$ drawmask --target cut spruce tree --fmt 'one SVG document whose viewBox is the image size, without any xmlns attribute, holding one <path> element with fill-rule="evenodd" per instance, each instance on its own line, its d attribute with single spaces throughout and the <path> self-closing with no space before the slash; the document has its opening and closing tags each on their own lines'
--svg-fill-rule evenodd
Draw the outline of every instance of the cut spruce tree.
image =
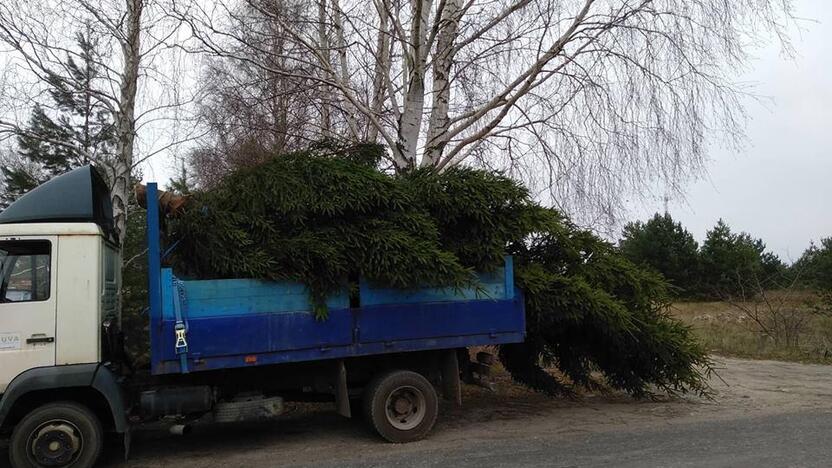
<svg viewBox="0 0 832 468">
<path fill-rule="evenodd" d="M 187 203 L 167 218 L 167 235 L 179 242 L 171 261 L 180 274 L 202 278 L 241 277 L 301 281 L 309 287 L 318 319 L 326 320 L 325 296 L 336 289 L 354 286 L 358 278 L 389 287 L 439 286 L 448 288 L 477 286 L 474 272 L 500 268 L 506 253 L 515 256 L 517 286 L 524 291 L 527 315 L 527 339 L 524 344 L 503 346 L 499 351 L 502 362 L 516 380 L 544 393 L 557 394 L 571 391 L 574 386 L 595 386 L 598 374 L 611 386 L 641 397 L 655 391 L 708 393 L 709 357 L 687 328 L 667 315 L 668 287 L 659 276 L 640 268 L 624 258 L 611 244 L 571 224 L 561 213 L 535 203 L 524 186 L 500 174 L 468 168 L 454 168 L 439 172 L 427 168 L 394 175 L 377 169 L 381 148 L 373 144 L 332 150 L 322 149 L 279 155 L 262 164 L 232 173 L 210 190 L 191 192 Z M 544 368 L 557 368 L 559 373 L 547 372 Z"/>
</svg>

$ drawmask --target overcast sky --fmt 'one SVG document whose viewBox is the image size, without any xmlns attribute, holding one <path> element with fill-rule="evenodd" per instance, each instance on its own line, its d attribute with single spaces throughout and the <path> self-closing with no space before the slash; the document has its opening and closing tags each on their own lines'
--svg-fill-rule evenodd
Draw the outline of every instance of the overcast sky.
<svg viewBox="0 0 832 468">
<path fill-rule="evenodd" d="M 796 53 L 794 58 L 783 58 L 779 44 L 772 43 L 753 52 L 757 59 L 743 80 L 755 85 L 755 93 L 771 99 L 764 103 L 749 101 L 747 109 L 750 116 L 746 148 L 741 152 L 724 150 L 715 146 L 710 155 L 711 161 L 704 179 L 689 185 L 685 199 L 672 200 L 669 205 L 670 213 L 688 228 L 701 243 L 707 230 L 723 217 L 736 231 L 746 231 L 764 240 L 770 249 L 787 262 L 796 260 L 811 241 L 832 235 L 832 130 L 832 0 L 796 0 L 796 16 L 808 19 L 800 23 L 801 29 L 792 31 L 791 37 Z M 150 160 L 145 170 L 145 179 L 166 182 L 175 172 L 171 158 L 161 156 Z M 665 208 L 662 199 L 632 202 L 632 211 L 626 217 L 644 219 Z"/>
<path fill-rule="evenodd" d="M 774 44 L 755 52 L 754 69 L 745 79 L 756 84 L 756 93 L 771 98 L 768 104 L 749 103 L 747 110 L 750 116 L 747 146 L 741 153 L 715 148 L 710 155 L 709 172 L 704 179 L 690 185 L 685 200 L 670 201 L 669 209 L 672 216 L 683 223 L 700 242 L 721 216 L 735 230 L 746 231 L 764 240 L 770 249 L 786 261 L 795 261 L 811 241 L 832 236 L 832 0 L 798 0 L 796 16 L 813 20 L 801 22 L 802 31 L 794 31 L 791 37 L 797 56 L 792 59 L 782 58 L 779 47 Z M 633 217 L 645 218 L 657 211 L 663 211 L 663 201 L 633 203 Z"/>
</svg>

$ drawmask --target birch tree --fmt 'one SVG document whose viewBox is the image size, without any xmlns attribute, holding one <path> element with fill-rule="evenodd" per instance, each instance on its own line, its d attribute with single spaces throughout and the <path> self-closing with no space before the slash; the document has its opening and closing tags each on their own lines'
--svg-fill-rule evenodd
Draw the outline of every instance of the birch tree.
<svg viewBox="0 0 832 468">
<path fill-rule="evenodd" d="M 0 113 L 0 135 L 25 137 L 25 114 L 33 105 L 42 103 L 41 94 L 60 83 L 49 82 L 56 76 L 65 76 L 67 59 L 80 60 L 78 52 L 68 46 L 76 30 L 84 26 L 102 38 L 101 45 L 105 52 L 95 63 L 102 75 L 86 85 L 84 92 L 110 114 L 114 129 L 114 149 L 112 157 L 101 158 L 91 153 L 85 157 L 103 170 L 110 185 L 116 226 L 123 242 L 126 226 L 127 204 L 131 173 L 139 162 L 177 143 L 164 138 L 165 143 L 136 158 L 136 137 L 142 126 L 149 125 L 165 111 L 179 106 L 181 100 L 171 96 L 171 90 L 164 87 L 169 81 L 154 62 L 177 29 L 158 7 L 151 8 L 150 0 L 110 0 L 38 1 L 9 0 L 0 4 L 0 41 L 11 51 L 7 58 L 19 84 L 14 92 L 6 95 Z M 156 95 L 144 103 L 146 108 L 140 109 L 138 103 L 141 80 L 155 81 Z M 83 147 L 73 150 L 85 151 Z"/>
<path fill-rule="evenodd" d="M 307 53 L 290 59 L 307 65 L 301 74 L 269 69 L 285 79 L 315 82 L 328 92 L 325 103 L 348 116 L 346 134 L 386 143 L 389 161 L 398 171 L 426 165 L 440 170 L 466 162 L 501 169 L 546 188 L 553 201 L 567 207 L 578 204 L 603 217 L 613 212 L 620 193 L 640 189 L 655 180 L 674 186 L 701 171 L 711 143 L 741 144 L 744 127 L 744 101 L 750 91 L 736 82 L 738 72 L 748 65 L 750 47 L 771 38 L 790 50 L 785 32 L 791 17 L 791 1 L 779 0 L 431 0 L 318 1 L 289 17 L 275 13 L 274 5 L 267 0 L 217 0 L 217 8 L 195 8 L 187 2 L 176 7 L 176 14 L 188 22 L 203 51 L 243 61 L 270 52 L 252 45 L 222 18 L 243 5 L 280 25 L 282 34 Z"/>
</svg>

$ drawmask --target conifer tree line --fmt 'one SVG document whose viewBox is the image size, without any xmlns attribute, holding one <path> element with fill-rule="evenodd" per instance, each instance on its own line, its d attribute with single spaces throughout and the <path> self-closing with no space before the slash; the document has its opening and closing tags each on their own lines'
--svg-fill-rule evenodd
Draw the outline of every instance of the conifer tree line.
<svg viewBox="0 0 832 468">
<path fill-rule="evenodd" d="M 764 241 L 745 232 L 736 232 L 721 218 L 713 228 L 707 231 L 704 241 L 700 246 L 691 233 L 666 212 L 656 214 L 645 222 L 637 221 L 628 223 L 624 228 L 618 246 L 622 254 L 635 263 L 659 273 L 670 283 L 674 296 L 685 299 L 718 300 L 732 298 L 749 290 L 785 288 L 793 284 L 806 289 L 832 290 L 832 238 L 822 238 L 819 244 L 812 243 L 796 262 L 789 265 L 767 249 Z"/>
</svg>

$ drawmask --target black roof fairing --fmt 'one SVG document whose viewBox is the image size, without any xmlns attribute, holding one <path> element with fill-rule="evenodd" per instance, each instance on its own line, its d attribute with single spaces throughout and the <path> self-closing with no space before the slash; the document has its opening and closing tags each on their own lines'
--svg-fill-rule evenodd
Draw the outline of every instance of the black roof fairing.
<svg viewBox="0 0 832 468">
<path fill-rule="evenodd" d="M 21 197 L 0 213 L 0 224 L 46 222 L 93 222 L 99 225 L 108 236 L 114 236 L 115 230 L 109 187 L 94 167 L 88 165 L 71 171 L 54 178 L 38 186 Z"/>
</svg>

